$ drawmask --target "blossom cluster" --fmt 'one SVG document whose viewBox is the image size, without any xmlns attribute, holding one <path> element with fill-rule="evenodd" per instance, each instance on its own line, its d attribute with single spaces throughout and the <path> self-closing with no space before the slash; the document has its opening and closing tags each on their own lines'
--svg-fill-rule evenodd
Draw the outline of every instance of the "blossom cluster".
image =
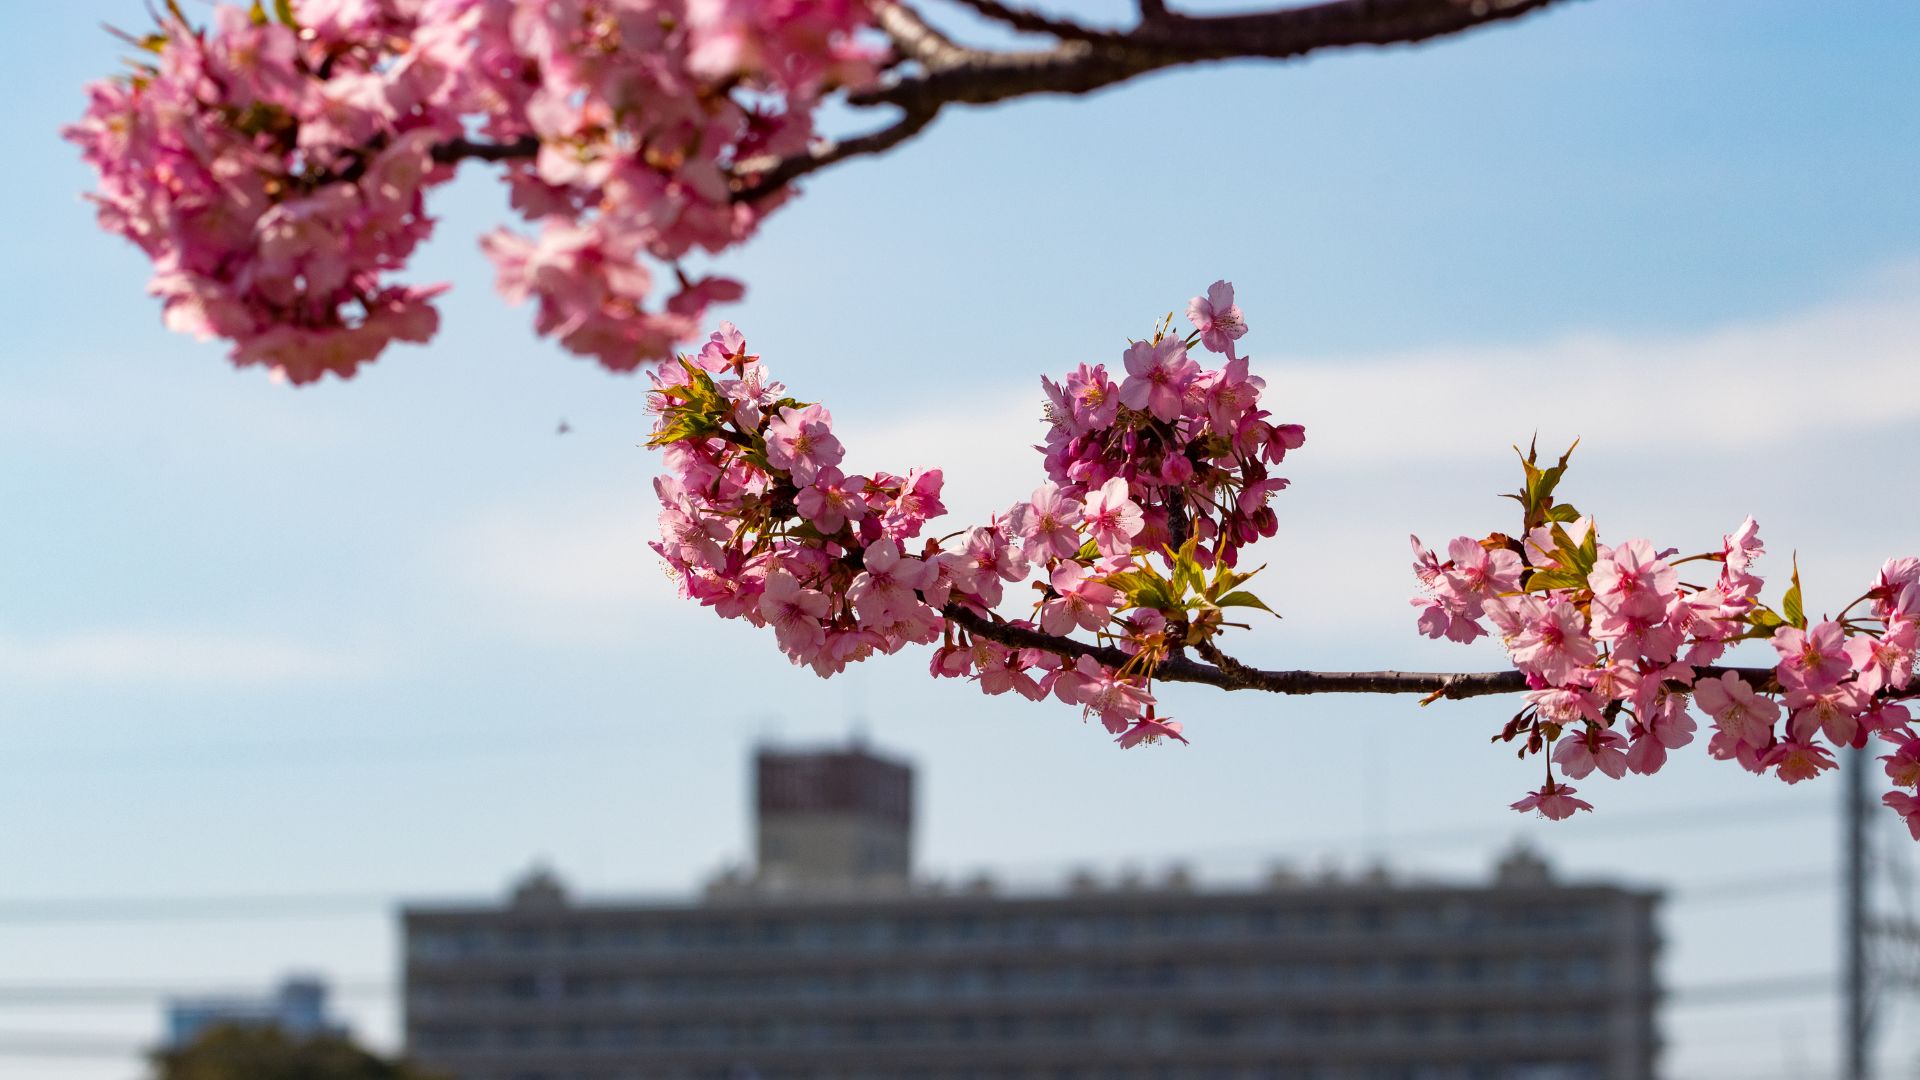
<svg viewBox="0 0 1920 1080">
<path fill-rule="evenodd" d="M 1697 734 L 1696 712 L 1711 724 L 1708 755 L 1793 784 L 1835 767 L 1834 751 L 1882 740 L 1894 749 L 1883 761 L 1897 789 L 1884 796 L 1920 840 L 1920 800 L 1911 789 L 1920 786 L 1920 747 L 1905 700 L 1920 695 L 1915 666 L 1920 649 L 1920 558 L 1887 561 L 1873 586 L 1835 617 L 1811 621 L 1804 610 L 1797 565 L 1778 612 L 1761 601 L 1763 581 L 1754 568 L 1764 549 L 1752 517 L 1722 539 L 1719 549 L 1686 556 L 1639 538 L 1611 546 L 1599 542 L 1594 522 L 1553 498 L 1568 459 L 1543 469 L 1532 452 L 1523 457 L 1527 484 L 1513 497 L 1526 511 L 1521 536 L 1458 537 L 1448 544 L 1445 561 L 1413 539 L 1421 632 L 1467 643 L 1494 632 L 1528 683 L 1527 706 L 1501 731 L 1501 739 L 1521 742 L 1521 752 L 1549 755 L 1547 781 L 1513 806 L 1561 819 L 1592 807 L 1552 772 L 1576 781 L 1598 772 L 1613 778 L 1654 772 Z M 1739 642 L 1770 644 L 1772 664 L 1753 669 L 1716 666 Z M 1713 571 L 1711 576 L 1688 574 L 1688 563 Z"/>
<path fill-rule="evenodd" d="M 432 229 L 423 195 L 452 177 L 451 163 L 476 144 L 525 153 L 501 153 L 512 207 L 538 230 L 531 236 L 501 229 L 483 240 L 505 296 L 537 301 L 537 330 L 619 371 L 664 358 L 695 335 L 709 303 L 737 299 L 743 287 L 728 278 L 688 278 L 678 264 L 693 251 L 719 252 L 748 238 L 783 195 L 740 202 L 731 185 L 754 179 L 753 163 L 805 150 L 824 93 L 871 80 L 882 55 L 863 38 L 868 9 L 853 0 L 277 0 L 273 8 L 216 6 L 209 25 L 197 27 L 171 2 L 151 34 L 129 39 L 147 55 L 131 77 L 93 83 L 85 117 L 65 131 L 100 177 L 94 196 L 101 226 L 136 243 L 155 264 L 151 284 L 171 329 L 229 340 L 236 365 L 265 364 L 297 384 L 352 373 L 394 341 L 424 341 L 437 330 L 436 287 L 393 280 Z"/>
<path fill-rule="evenodd" d="M 827 677 L 858 661 L 916 644 L 935 646 L 929 669 L 935 677 L 972 679 L 984 693 L 1058 699 L 1098 718 L 1122 746 L 1182 737 L 1182 724 L 1160 715 L 1152 687 L 1154 666 L 1179 647 L 1204 645 L 1228 626 L 1226 611 L 1266 606 L 1241 587 L 1253 574 L 1234 570 L 1240 547 L 1277 528 L 1268 500 L 1287 483 L 1268 472 L 1305 439 L 1298 425 L 1276 424 L 1259 403 L 1264 383 L 1234 349 L 1246 328 L 1229 284 L 1220 281 L 1188 307 L 1193 332 L 1177 336 L 1165 322 L 1153 337 L 1128 346 L 1117 379 L 1102 365 L 1081 365 L 1059 382 L 1046 380 L 1046 483 L 987 523 L 936 538 L 922 535 L 943 512 L 939 469 L 852 474 L 828 409 L 789 397 L 728 323 L 696 354 L 654 375 L 652 446 L 663 448 L 665 472 L 654 484 L 662 505 L 657 551 L 685 595 L 724 616 L 771 628 L 785 655 Z M 1189 352 L 1197 344 L 1226 355 L 1222 367 L 1204 370 Z M 1032 607 L 999 615 L 1029 581 Z"/>
</svg>

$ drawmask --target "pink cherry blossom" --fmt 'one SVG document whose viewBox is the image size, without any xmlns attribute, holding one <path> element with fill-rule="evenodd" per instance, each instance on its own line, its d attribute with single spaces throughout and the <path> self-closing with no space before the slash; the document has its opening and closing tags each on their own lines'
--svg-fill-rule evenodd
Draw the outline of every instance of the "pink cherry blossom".
<svg viewBox="0 0 1920 1080">
<path fill-rule="evenodd" d="M 1141 532 L 1144 522 L 1142 510 L 1130 497 L 1127 481 L 1115 477 L 1087 497 L 1081 517 L 1087 531 L 1101 553 L 1106 555 L 1123 554 L 1131 549 L 1133 538 Z"/>
<path fill-rule="evenodd" d="M 1227 354 L 1229 360 L 1233 360 L 1233 343 L 1248 331 L 1240 309 L 1234 302 L 1234 292 L 1231 284 L 1221 279 L 1209 287 L 1205 296 L 1193 297 L 1188 308 L 1188 318 L 1199 333 L 1201 344 L 1211 351 Z"/>
<path fill-rule="evenodd" d="M 1785 703 L 1793 711 L 1789 719 L 1789 730 L 1795 740 L 1809 741 L 1817 731 L 1823 733 L 1836 746 L 1854 745 L 1860 729 L 1858 716 L 1868 705 L 1867 695 L 1855 683 L 1833 685 L 1817 690 L 1796 686 L 1787 688 Z"/>
<path fill-rule="evenodd" d="M 767 459 L 772 466 L 789 471 L 796 484 L 810 485 L 821 469 L 837 465 L 844 456 L 844 449 L 831 431 L 831 416 L 822 405 L 811 405 L 801 408 L 783 407 L 769 425 L 766 438 Z"/>
<path fill-rule="evenodd" d="M 1573 797 L 1576 789 L 1569 785 L 1557 784 L 1550 779 L 1544 786 L 1512 804 L 1511 808 L 1519 812 L 1536 811 L 1549 820 L 1564 820 L 1580 810 L 1591 811 L 1593 806 L 1584 800 Z"/>
<path fill-rule="evenodd" d="M 782 648 L 797 660 L 807 660 L 824 643 L 825 631 L 821 624 L 829 612 L 830 601 L 824 593 L 802 586 L 798 580 L 783 569 L 768 575 L 759 603 L 759 613 L 775 631 Z"/>
<path fill-rule="evenodd" d="M 1246 358 L 1230 359 L 1219 371 L 1204 373 L 1194 383 L 1202 387 L 1207 416 L 1217 431 L 1237 431 L 1242 419 L 1254 408 L 1265 385 L 1264 379 L 1249 374 L 1249 362 Z"/>
<path fill-rule="evenodd" d="M 1553 759 L 1565 775 L 1573 779 L 1582 779 L 1597 769 L 1606 775 L 1615 779 L 1622 778 L 1627 770 L 1627 739 L 1616 731 L 1590 727 L 1583 731 L 1577 731 L 1562 738 L 1554 750 Z"/>
<path fill-rule="evenodd" d="M 831 535 L 838 532 L 850 521 L 858 521 L 865 515 L 866 505 L 861 493 L 867 486 L 867 478 L 861 476 L 847 477 L 836 467 L 828 466 L 818 470 L 810 484 L 799 491 L 795 498 L 796 510 L 823 533 Z"/>
<path fill-rule="evenodd" d="M 1449 543 L 1449 569 L 1445 571 L 1448 586 L 1465 601 L 1466 606 L 1477 608 L 1481 602 L 1501 594 L 1517 591 L 1520 585 L 1521 560 L 1517 554 L 1505 548 L 1490 550 L 1464 536 Z"/>
<path fill-rule="evenodd" d="M 913 469 L 897 486 L 898 490 L 893 499 L 881 508 L 882 532 L 898 540 L 904 540 L 918 535 L 925 522 L 946 512 L 941 496 L 944 475 L 940 469 Z"/>
<path fill-rule="evenodd" d="M 1773 636 L 1772 643 L 1782 661 L 1779 668 L 1782 685 L 1813 689 L 1823 688 L 1835 684 L 1849 672 L 1851 665 L 1846 649 L 1844 629 L 1837 622 L 1823 621 L 1803 630 L 1790 626 L 1781 627 Z"/>
<path fill-rule="evenodd" d="M 1920 787 L 1920 740 L 1910 738 L 1902 741 L 1894 754 L 1882 756 L 1880 760 L 1886 763 L 1885 771 L 1890 780 L 1899 787 Z"/>
<path fill-rule="evenodd" d="M 1508 643 L 1509 652 L 1516 665 L 1523 670 L 1535 672 L 1552 684 L 1566 683 L 1579 670 L 1592 665 L 1598 657 L 1594 643 L 1587 633 L 1578 610 L 1568 603 L 1552 602 L 1542 606 L 1538 615 L 1526 622 Z"/>
<path fill-rule="evenodd" d="M 1035 490 L 1028 502 L 1015 506 L 1009 516 L 1009 527 L 1023 538 L 1023 551 L 1028 559 L 1041 562 L 1048 558 L 1069 558 L 1077 553 L 1081 545 L 1079 531 L 1083 518 L 1080 505 L 1063 494 L 1060 488 L 1052 483 L 1045 483 Z"/>
<path fill-rule="evenodd" d="M 1767 746 L 1773 739 L 1773 727 L 1780 720 L 1781 708 L 1771 700 L 1756 693 L 1753 688 L 1736 674 L 1727 671 L 1716 678 L 1702 679 L 1694 686 L 1694 700 L 1720 731 L 1742 744 L 1757 748 Z"/>
<path fill-rule="evenodd" d="M 1678 575 L 1674 569 L 1656 556 L 1650 543 L 1643 539 L 1634 539 L 1603 553 L 1588 577 L 1596 609 L 1622 617 L 1638 616 L 1650 620 L 1662 618 L 1677 589 Z"/>
<path fill-rule="evenodd" d="M 1153 702 L 1153 698 L 1136 678 L 1121 675 L 1084 656 L 1076 661 L 1074 669 L 1079 678 L 1075 698 L 1084 708 L 1087 716 L 1097 715 L 1110 733 L 1118 735 L 1125 731 L 1131 722 L 1142 717 Z"/>
<path fill-rule="evenodd" d="M 909 616 L 912 609 L 921 605 L 915 591 L 930 587 L 934 578 L 934 567 L 920 559 L 903 555 L 897 541 L 890 537 L 884 537 L 865 547 L 862 572 L 849 585 L 846 595 L 864 620 L 871 622 L 888 622 Z"/>
<path fill-rule="evenodd" d="M 1164 739 L 1186 744 L 1188 740 L 1181 734 L 1183 726 L 1179 721 L 1167 719 L 1155 719 L 1150 717 L 1137 720 L 1114 740 L 1124 750 L 1143 744 L 1155 744 Z"/>
<path fill-rule="evenodd" d="M 1120 387 L 1120 402 L 1128 408 L 1149 413 L 1162 421 L 1171 423 L 1182 414 L 1184 391 L 1198 373 L 1200 367 L 1188 357 L 1186 348 L 1179 340 L 1168 337 L 1155 342 L 1134 342 L 1125 353 L 1124 361 L 1128 376 Z"/>
<path fill-rule="evenodd" d="M 1790 784 L 1813 778 L 1823 771 L 1835 768 L 1832 754 L 1825 748 L 1812 743 L 1789 739 L 1776 744 L 1764 758 L 1765 765 L 1775 771 L 1779 778 Z"/>
<path fill-rule="evenodd" d="M 1042 629 L 1049 634 L 1066 635 L 1077 627 L 1090 631 L 1102 631 L 1111 619 L 1112 609 L 1120 594 L 1089 569 L 1074 563 L 1064 563 L 1055 569 L 1050 580 L 1051 587 L 1058 594 L 1042 603 L 1040 622 Z"/>
<path fill-rule="evenodd" d="M 1882 797 L 1883 803 L 1901 816 L 1913 839 L 1920 842 L 1920 798 L 1910 793 L 1896 791 L 1885 793 Z"/>
</svg>

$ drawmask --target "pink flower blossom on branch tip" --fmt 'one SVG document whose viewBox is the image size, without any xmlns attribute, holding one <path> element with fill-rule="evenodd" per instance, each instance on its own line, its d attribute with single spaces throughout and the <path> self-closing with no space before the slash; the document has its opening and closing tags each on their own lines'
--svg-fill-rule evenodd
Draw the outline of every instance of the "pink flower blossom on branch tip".
<svg viewBox="0 0 1920 1080">
<path fill-rule="evenodd" d="M 1212 284 L 1205 295 L 1194 297 L 1188 306 L 1188 318 L 1200 334 L 1200 343 L 1211 351 L 1225 354 L 1233 360 L 1233 343 L 1248 331 L 1240 307 L 1235 304 L 1233 286 L 1222 279 Z"/>
<path fill-rule="evenodd" d="M 1574 797 L 1576 789 L 1569 785 L 1559 784 L 1549 780 L 1544 786 L 1511 804 L 1511 808 L 1519 812 L 1537 811 L 1541 816 L 1551 820 L 1562 820 L 1572 816 L 1577 811 L 1592 811 L 1592 805 L 1584 800 Z"/>
<path fill-rule="evenodd" d="M 1134 342 L 1124 354 L 1124 365 L 1129 375 L 1120 387 L 1120 402 L 1128 408 L 1150 413 L 1163 422 L 1172 422 L 1181 415 L 1185 390 L 1199 372 L 1199 365 L 1189 358 L 1185 345 L 1170 336 L 1155 342 Z"/>
</svg>

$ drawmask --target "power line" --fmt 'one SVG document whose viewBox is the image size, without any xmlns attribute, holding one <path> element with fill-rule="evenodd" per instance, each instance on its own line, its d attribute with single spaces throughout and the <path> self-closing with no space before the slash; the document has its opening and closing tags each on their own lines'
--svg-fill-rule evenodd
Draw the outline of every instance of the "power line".
<svg viewBox="0 0 1920 1080">
<path fill-rule="evenodd" d="M 1830 892 L 1838 886 L 1835 869 L 1829 869 L 1717 879 L 1678 888 L 1669 894 L 1670 898 L 1692 905 L 1737 902 L 1778 897 L 1783 895 Z"/>
</svg>

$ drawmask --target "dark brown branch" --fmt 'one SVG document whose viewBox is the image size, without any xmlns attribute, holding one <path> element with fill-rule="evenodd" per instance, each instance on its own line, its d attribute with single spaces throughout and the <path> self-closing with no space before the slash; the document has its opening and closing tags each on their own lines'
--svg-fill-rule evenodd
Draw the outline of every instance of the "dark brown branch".
<svg viewBox="0 0 1920 1080">
<path fill-rule="evenodd" d="M 853 157 L 880 153 L 917 134 L 935 119 L 937 110 L 921 112 L 908 111 L 892 125 L 856 138 L 820 142 L 807 154 L 784 158 L 751 159 L 736 166 L 733 198 L 735 202 L 750 202 L 777 190 L 798 177 Z"/>
<path fill-rule="evenodd" d="M 923 61 L 925 70 L 849 96 L 853 104 L 892 104 L 902 106 L 957 103 L 982 104 L 1042 93 L 1083 94 L 1157 70 L 1197 62 L 1240 58 L 1295 59 L 1323 49 L 1417 43 L 1521 16 L 1564 0 L 1327 0 L 1321 3 L 1248 14 L 1199 17 L 1170 15 L 1155 5 L 1143 10 L 1141 25 L 1124 33 L 1064 36 L 1053 49 L 992 53 L 960 48 L 946 58 Z M 876 9 L 884 13 L 900 6 L 889 2 Z"/>
<path fill-rule="evenodd" d="M 1224 655 L 1209 642 L 1194 645 L 1209 663 L 1173 657 L 1162 660 L 1152 671 L 1158 681 L 1203 684 L 1226 690 L 1252 690 L 1291 695 L 1318 694 L 1417 694 L 1435 698 L 1459 699 L 1526 692 L 1526 676 L 1518 670 L 1491 672 L 1445 672 L 1266 670 L 1252 668 Z M 1120 669 L 1133 658 L 1116 648 L 1096 646 L 991 619 L 954 603 L 943 609 L 948 620 L 977 636 L 1009 647 L 1041 650 L 1069 658 L 1088 657 L 1109 668 Z M 1729 671 L 1758 690 L 1777 691 L 1772 668 L 1703 666 L 1695 670 L 1701 678 L 1715 678 Z"/>
<path fill-rule="evenodd" d="M 1170 13 L 1159 0 L 1140 0 L 1140 24 L 1129 30 L 1100 30 L 995 0 L 955 0 L 1003 24 L 1055 38 L 1052 47 L 994 52 L 957 43 L 900 0 L 870 0 L 876 23 L 904 61 L 876 86 L 849 92 L 848 103 L 858 106 L 891 105 L 902 109 L 902 118 L 887 127 L 851 139 L 824 142 L 791 159 L 743 161 L 734 171 L 735 200 L 758 199 L 799 177 L 854 157 L 883 152 L 921 133 L 946 105 L 993 103 L 1036 94 L 1085 94 L 1158 70 L 1195 63 L 1245 58 L 1291 59 L 1328 49 L 1417 43 L 1522 16 L 1566 0 L 1334 0 L 1255 13 L 1199 17 Z M 533 157 L 540 147 L 536 137 L 526 135 L 496 144 L 460 138 L 435 146 L 433 159 L 446 165 L 470 159 L 495 162 Z"/>
<path fill-rule="evenodd" d="M 523 135 L 511 141 L 502 143 L 479 142 L 462 137 L 436 144 L 431 151 L 432 159 L 441 164 L 456 164 L 465 160 L 495 162 L 533 157 L 539 152 L 540 142 L 534 135 Z"/>
</svg>

